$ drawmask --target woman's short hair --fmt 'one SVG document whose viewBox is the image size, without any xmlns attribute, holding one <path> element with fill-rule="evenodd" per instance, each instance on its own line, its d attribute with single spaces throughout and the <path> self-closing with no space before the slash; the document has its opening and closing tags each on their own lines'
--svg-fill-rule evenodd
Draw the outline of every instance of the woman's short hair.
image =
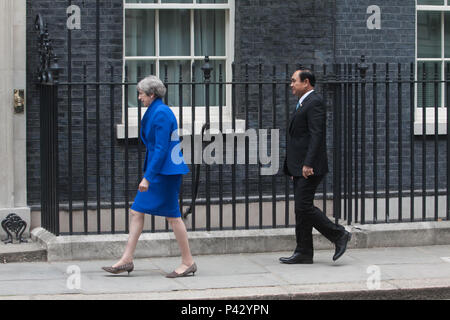
<svg viewBox="0 0 450 320">
<path fill-rule="evenodd" d="M 157 77 L 152 75 L 150 75 L 140 81 L 137 86 L 137 89 L 143 91 L 146 95 L 150 96 L 151 94 L 155 94 L 157 97 L 162 98 L 166 95 L 167 90 L 165 86 L 161 80 Z"/>
</svg>

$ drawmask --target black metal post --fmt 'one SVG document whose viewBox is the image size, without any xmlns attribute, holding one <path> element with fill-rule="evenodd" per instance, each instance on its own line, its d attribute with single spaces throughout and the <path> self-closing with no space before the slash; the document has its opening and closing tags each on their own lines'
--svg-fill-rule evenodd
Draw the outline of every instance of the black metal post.
<svg viewBox="0 0 450 320">
<path fill-rule="evenodd" d="M 276 115 L 277 101 L 276 97 L 277 95 L 276 89 L 277 91 L 276 76 L 276 66 L 273 66 L 273 73 L 272 78 L 273 76 L 272 95 L 272 128 L 276 130 Z M 276 176 L 272 174 L 272 228 L 276 228 L 277 226 L 276 205 Z"/>
<path fill-rule="evenodd" d="M 337 224 L 341 216 L 341 159 L 342 155 L 341 148 L 341 132 L 342 128 L 341 123 L 341 83 L 340 85 L 341 77 L 340 71 L 341 73 L 340 65 L 334 65 L 334 71 L 336 75 L 336 82 L 334 96 L 334 114 L 333 119 L 334 123 L 333 152 L 333 208 L 335 220 Z"/>
<path fill-rule="evenodd" d="M 198 182 L 196 186 L 195 182 L 195 178 L 197 175 L 197 168 L 195 162 L 195 155 L 196 151 L 195 144 L 195 131 L 196 109 L 196 93 L 195 64 L 192 64 L 192 77 L 191 92 L 192 101 L 191 106 L 192 104 L 191 139 L 191 169 L 192 167 L 191 174 L 192 179 L 191 188 L 191 199 L 195 199 L 197 194 Z M 191 208 L 192 212 L 191 223 L 191 227 L 192 231 L 196 231 L 196 202 L 192 200 Z"/>
<path fill-rule="evenodd" d="M 258 130 L 262 129 L 263 123 L 263 114 L 262 116 L 263 108 L 263 91 L 262 68 L 262 64 L 259 64 L 258 85 L 258 94 L 259 98 L 258 111 Z M 258 160 L 258 181 L 259 203 L 259 228 L 262 229 L 263 227 L 263 199 L 262 201 L 263 196 L 262 183 L 261 168 L 261 164 Z M 258 144 L 259 146 L 260 138 L 258 134 Z"/>
<path fill-rule="evenodd" d="M 348 94 L 347 105 L 346 109 L 348 110 L 348 121 L 347 119 L 348 128 L 346 128 L 347 132 L 348 156 L 347 160 L 348 174 L 347 188 L 348 192 L 348 205 L 347 224 L 351 225 L 353 218 L 353 192 L 352 188 L 353 172 L 352 160 L 353 156 L 352 134 L 353 128 L 352 130 L 353 124 L 352 120 L 353 112 L 353 99 L 352 92 L 353 94 L 352 74 L 352 66 L 350 63 L 348 66 L 347 80 L 348 82 Z"/>
<path fill-rule="evenodd" d="M 169 103 L 169 88 L 168 81 L 169 83 L 168 76 L 168 66 L 167 62 L 165 62 L 164 67 L 164 79 L 163 83 L 164 83 L 167 90 L 164 98 L 164 102 L 167 106 Z M 165 230 L 166 232 L 169 231 L 169 226 L 167 218 L 165 221 Z M 152 228 L 154 228 L 153 226 L 155 226 L 155 218 L 152 214 L 151 224 L 152 223 Z"/>
<path fill-rule="evenodd" d="M 101 185 L 100 176 L 100 161 L 101 157 L 100 138 L 100 121 L 101 123 L 100 114 L 100 85 L 98 84 L 100 81 L 100 0 L 96 0 L 96 79 L 97 83 L 96 88 L 96 182 L 97 188 L 96 192 L 97 196 L 97 233 L 100 234 L 101 232 L 101 196 L 100 183 Z"/>
<path fill-rule="evenodd" d="M 202 68 L 204 77 L 205 93 L 206 122 L 208 131 L 210 128 L 210 93 L 211 71 L 214 69 L 209 65 L 209 56 L 205 56 L 205 63 Z M 210 169 L 209 165 L 205 165 L 205 170 L 206 182 L 205 186 L 206 190 L 205 189 L 206 197 L 206 227 L 207 231 L 211 231 L 211 210 L 210 187 Z"/>
<path fill-rule="evenodd" d="M 179 128 L 179 132 L 182 132 L 183 126 L 183 75 L 182 77 L 183 73 L 182 65 L 180 62 L 179 69 Z M 179 194 L 179 204 L 180 212 L 183 212 L 183 206 L 184 192 L 183 183 L 181 183 Z M 183 137 L 183 135 L 179 135 L 180 143 L 182 143 Z M 140 116 L 139 118 L 139 123 L 140 121 Z M 183 177 L 182 180 L 184 180 Z"/>
<path fill-rule="evenodd" d="M 354 93 L 355 97 L 355 112 L 354 119 L 355 117 L 354 140 L 355 150 L 354 159 L 354 163 L 355 177 L 354 181 L 355 185 L 355 220 L 356 224 L 359 220 L 358 218 L 359 198 L 359 190 L 358 185 L 359 169 L 358 171 L 359 166 L 358 157 L 359 157 L 358 146 L 358 126 L 359 122 L 358 121 L 359 113 L 358 111 L 359 107 L 358 98 L 359 100 L 358 90 L 359 86 L 358 81 L 358 65 L 355 65 L 355 89 Z"/>
<path fill-rule="evenodd" d="M 286 76 L 285 93 L 285 126 L 286 130 L 285 139 L 285 145 L 287 149 L 287 143 L 289 131 L 290 114 L 289 109 L 289 91 L 290 87 L 289 85 L 290 81 L 289 66 L 290 65 L 286 64 L 285 69 Z M 290 197 L 290 191 L 289 187 L 290 179 L 286 174 L 285 181 L 285 227 L 289 227 L 289 217 Z M 326 134 L 323 135 L 326 137 Z"/>
<path fill-rule="evenodd" d="M 345 221 L 347 219 L 348 205 L 348 169 L 349 171 L 348 162 L 348 112 L 348 76 L 347 64 L 343 64 L 343 72 L 341 80 L 341 89 L 343 89 L 342 98 L 342 105 L 344 109 L 343 112 L 343 130 L 342 134 L 343 140 L 343 186 L 344 190 L 343 194 L 344 216 L 342 217 Z"/>
<path fill-rule="evenodd" d="M 136 95 L 137 109 L 138 113 L 137 122 L 138 131 L 137 134 L 138 138 L 137 136 L 138 143 L 137 141 L 138 157 L 138 181 L 141 181 L 143 176 L 142 167 L 142 145 L 143 145 L 141 137 L 141 131 L 142 109 L 142 105 L 139 96 L 138 90 L 137 89 Z M 140 66 L 138 66 L 137 71 L 137 81 L 140 81 L 142 74 Z M 147 107 L 149 106 L 145 106 L 143 107 Z"/>
<path fill-rule="evenodd" d="M 83 189 L 83 197 L 84 201 L 83 214 L 83 218 L 84 234 L 87 235 L 88 231 L 88 123 L 87 100 L 87 67 L 85 63 L 83 66 L 83 118 L 83 179 L 84 184 Z"/>
<path fill-rule="evenodd" d="M 422 221 L 425 221 L 426 217 L 426 106 L 426 100 L 427 78 L 426 65 L 424 62 L 422 65 L 423 70 L 422 79 L 422 137 Z"/>
<path fill-rule="evenodd" d="M 220 133 L 223 133 L 223 103 L 224 79 L 222 69 L 222 64 L 219 64 L 219 111 L 218 109 L 219 115 L 219 129 Z M 221 162 L 219 165 L 219 227 L 221 231 L 223 228 L 223 165 Z M 223 158 L 223 153 L 221 154 L 222 158 Z"/>
<path fill-rule="evenodd" d="M 377 66 L 375 62 L 373 65 L 373 116 L 372 114 L 373 120 L 373 179 L 373 222 L 377 224 L 378 203 L 377 198 L 378 200 L 378 158 L 377 154 L 378 146 L 378 134 L 377 127 L 378 123 L 377 118 Z M 365 140 L 363 143 L 365 144 Z"/>
<path fill-rule="evenodd" d="M 410 222 L 414 221 L 414 211 L 415 209 L 414 202 L 415 182 L 414 184 L 415 172 L 415 162 L 414 133 L 414 126 L 415 104 L 415 92 L 414 63 L 411 63 L 410 66 L 410 150 L 411 154 L 410 159 L 411 160 L 410 167 L 410 193 L 411 191 L 410 198 L 410 211 L 411 209 Z"/>
<path fill-rule="evenodd" d="M 322 195 L 323 199 L 322 200 L 323 208 L 322 208 L 324 213 L 326 214 L 327 212 L 327 175 L 324 175 L 322 182 Z M 327 147 L 327 122 L 326 120 L 324 125 L 323 132 L 323 145 Z M 327 76 L 327 67 L 325 63 L 323 66 L 323 76 L 326 82 Z M 325 99 L 326 95 L 326 90 L 330 87 L 324 84 L 323 89 L 322 95 Z M 289 121 L 286 126 L 287 130 L 289 130 L 288 129 Z M 325 111 L 325 117 L 327 120 L 327 114 Z M 287 90 L 289 86 L 287 84 Z M 289 132 L 288 131 L 285 133 L 287 134 Z M 286 94 L 287 96 L 287 91 Z"/>
<path fill-rule="evenodd" d="M 358 67 L 360 72 L 361 84 L 361 223 L 364 224 L 365 222 L 365 199 L 366 195 L 365 192 L 366 184 L 365 180 L 366 166 L 366 73 L 368 66 L 365 62 L 365 56 L 361 56 L 361 61 Z"/>
<path fill-rule="evenodd" d="M 389 133 L 390 127 L 390 87 L 389 80 L 390 82 L 389 73 L 389 65 L 390 64 L 386 63 L 385 94 L 385 106 L 386 110 L 385 115 L 385 124 L 386 128 L 385 135 L 385 146 L 386 150 L 385 157 L 385 199 L 385 223 L 389 222 L 389 195 L 390 191 L 389 180 L 389 172 L 390 166 L 389 168 L 390 144 L 390 131 Z"/>
<path fill-rule="evenodd" d="M 62 68 L 58 67 L 58 57 L 54 54 L 48 32 L 48 26 L 44 23 L 41 15 L 37 15 L 35 21 L 35 28 L 39 34 L 38 40 L 39 42 L 40 64 L 37 80 L 39 81 L 40 95 L 40 132 L 41 140 L 40 144 L 41 176 L 41 225 L 46 229 L 56 235 L 60 234 L 59 215 L 59 160 L 58 153 L 59 149 L 58 130 L 58 94 L 59 74 Z"/>
<path fill-rule="evenodd" d="M 237 226 L 237 221 L 236 198 L 236 173 L 237 155 L 237 151 L 236 130 L 236 109 L 237 105 L 236 98 L 236 66 L 234 62 L 232 64 L 232 106 L 231 115 L 233 138 L 233 155 L 234 157 L 232 166 L 231 164 L 232 174 L 232 229 L 235 230 Z"/>
<path fill-rule="evenodd" d="M 398 161 L 399 165 L 398 174 L 398 192 L 399 196 L 398 211 L 398 218 L 400 222 L 402 221 L 403 201 L 403 182 L 402 184 L 403 176 L 403 165 L 402 161 L 403 157 L 403 140 L 402 133 L 403 129 L 402 118 L 402 82 L 401 69 L 401 65 L 402 64 L 398 63 L 398 84 L 397 88 L 398 98 L 398 153 Z"/>
<path fill-rule="evenodd" d="M 68 49 L 67 53 L 68 73 L 67 78 L 69 83 L 68 88 L 68 152 L 68 191 L 69 213 L 69 234 L 73 235 L 73 201 L 72 196 L 73 190 L 73 175 L 72 152 L 72 102 L 72 87 L 70 83 L 72 82 L 72 35 L 72 31 L 69 27 L 67 30 L 67 41 Z M 70 7 L 72 4 L 72 0 L 68 0 L 68 6 Z"/>
<path fill-rule="evenodd" d="M 245 229 L 249 229 L 249 172 L 249 143 L 247 139 L 245 139 Z M 249 127 L 248 120 L 249 122 L 249 73 L 248 64 L 246 64 L 245 67 L 245 125 L 245 130 L 247 131 Z"/>
<path fill-rule="evenodd" d="M 128 133 L 129 127 L 129 121 L 128 116 L 129 112 L 128 107 L 129 109 L 129 87 L 128 80 L 129 82 L 128 66 L 125 66 L 125 70 L 124 81 L 125 83 L 124 88 L 125 94 L 124 119 L 125 125 L 124 127 L 125 131 L 124 135 L 125 139 L 125 165 L 124 169 L 125 197 L 125 232 L 128 233 L 129 231 L 129 131 Z"/>
<path fill-rule="evenodd" d="M 434 68 L 435 75 L 434 80 L 435 80 L 434 87 L 434 94 L 435 100 L 434 98 L 435 103 L 434 107 L 435 115 L 435 119 L 434 123 L 435 129 L 434 140 L 435 144 L 434 161 L 435 159 L 434 168 L 434 181 L 435 185 L 434 196 L 434 207 L 435 213 L 434 218 L 436 222 L 439 216 L 438 215 L 439 211 L 438 210 L 438 180 L 439 172 L 438 149 L 438 115 L 439 95 L 438 86 L 440 85 L 440 81 L 438 71 L 438 65 L 439 64 L 435 63 Z"/>
<path fill-rule="evenodd" d="M 115 120 L 114 103 L 115 97 L 114 86 L 113 81 L 114 83 L 114 68 L 112 64 L 110 66 L 111 85 L 110 86 L 110 158 L 111 164 L 110 162 L 111 185 L 110 183 L 111 192 L 110 196 L 111 202 L 111 233 L 115 235 L 115 151 L 114 126 Z"/>
<path fill-rule="evenodd" d="M 447 136 L 447 176 L 446 209 L 446 219 L 450 221 L 450 121 L 447 121 L 447 126 L 446 130 Z M 450 63 L 447 63 L 446 70 L 446 103 L 447 115 L 447 119 L 450 119 Z"/>
</svg>

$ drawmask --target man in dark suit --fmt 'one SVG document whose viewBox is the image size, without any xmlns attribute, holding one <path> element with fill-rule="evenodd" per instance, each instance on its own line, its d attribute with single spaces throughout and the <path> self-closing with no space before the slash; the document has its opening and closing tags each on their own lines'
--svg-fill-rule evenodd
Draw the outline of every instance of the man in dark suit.
<svg viewBox="0 0 450 320">
<path fill-rule="evenodd" d="M 328 165 L 325 138 L 326 113 L 323 99 L 314 91 L 315 77 L 311 70 L 301 69 L 295 72 L 291 79 L 291 85 L 292 93 L 299 98 L 296 110 L 291 117 L 287 135 L 286 159 L 284 165 L 284 173 L 292 177 L 294 187 L 296 226 L 296 240 L 297 244 L 294 254 L 290 257 L 281 257 L 280 262 L 290 264 L 313 264 L 313 250 L 312 227 L 316 229 L 337 247 L 333 257 L 334 261 L 342 256 L 351 237 L 351 233 L 347 232 L 343 226 L 334 223 L 318 208 L 313 205 L 314 196 L 317 188 L 324 176 L 328 171 Z"/>
</svg>

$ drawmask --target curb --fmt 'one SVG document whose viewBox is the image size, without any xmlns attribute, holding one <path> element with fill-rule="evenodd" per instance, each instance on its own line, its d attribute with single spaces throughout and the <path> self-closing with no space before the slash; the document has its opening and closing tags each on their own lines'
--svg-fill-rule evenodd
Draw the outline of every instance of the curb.
<svg viewBox="0 0 450 320">
<path fill-rule="evenodd" d="M 230 254 L 290 251 L 295 247 L 295 228 L 286 229 L 238 230 L 202 232 L 188 232 L 190 248 L 193 255 Z M 346 227 L 353 235 L 348 247 L 356 249 L 379 247 L 409 247 L 450 244 L 450 221 L 442 221 L 438 222 L 422 222 L 368 225 L 354 225 Z M 56 236 L 42 228 L 38 227 L 31 231 L 31 239 L 47 249 L 47 258 L 48 262 L 57 261 L 115 259 L 120 258 L 127 242 L 128 234 L 110 235 Z M 173 233 L 143 233 L 139 239 L 134 258 L 164 257 L 180 255 L 177 243 Z M 334 245 L 314 229 L 313 233 L 314 249 L 319 250 L 327 250 L 334 249 Z"/>
<path fill-rule="evenodd" d="M 176 300 L 183 305 L 183 301 L 207 300 L 211 301 L 230 300 L 253 300 L 257 301 L 292 300 L 437 300 L 450 299 L 450 292 L 449 279 L 435 279 L 426 284 L 427 280 L 413 281 L 414 285 L 405 285 L 394 280 L 384 285 L 385 288 L 374 290 L 368 290 L 365 283 L 345 283 L 283 286 L 271 287 L 236 288 L 169 291 L 161 291 L 130 293 L 87 294 L 83 293 L 65 294 L 54 294 L 6 296 L 0 297 L 4 300 L 115 300 Z"/>
</svg>

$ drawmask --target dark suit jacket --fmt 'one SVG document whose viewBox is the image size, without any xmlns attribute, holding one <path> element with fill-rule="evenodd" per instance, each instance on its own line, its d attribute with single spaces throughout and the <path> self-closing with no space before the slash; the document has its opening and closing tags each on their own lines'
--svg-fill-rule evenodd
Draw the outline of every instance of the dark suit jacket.
<svg viewBox="0 0 450 320">
<path fill-rule="evenodd" d="M 312 167 L 314 171 L 314 175 L 325 175 L 328 171 L 328 164 L 325 139 L 326 111 L 322 97 L 314 91 L 306 97 L 301 106 L 295 111 L 291 117 L 289 125 L 287 135 L 286 157 L 284 165 L 284 174 L 291 176 L 301 176 L 303 166 L 306 165 Z"/>
</svg>

